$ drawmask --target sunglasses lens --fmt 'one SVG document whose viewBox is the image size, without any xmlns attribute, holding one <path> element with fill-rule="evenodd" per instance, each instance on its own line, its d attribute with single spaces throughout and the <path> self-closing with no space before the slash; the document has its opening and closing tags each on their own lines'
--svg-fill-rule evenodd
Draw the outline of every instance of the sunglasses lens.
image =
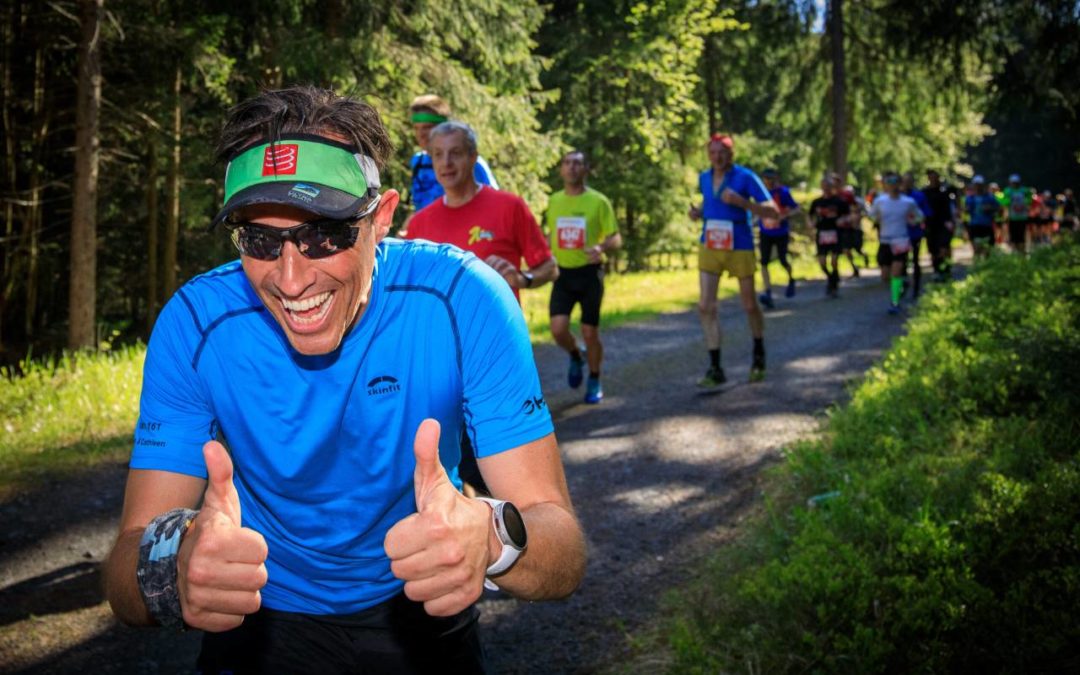
<svg viewBox="0 0 1080 675">
<path fill-rule="evenodd" d="M 232 241 L 241 254 L 258 260 L 269 261 L 277 259 L 281 254 L 285 241 L 292 241 L 303 256 L 310 259 L 322 259 L 354 246 L 359 230 L 353 226 L 354 220 L 342 220 L 322 219 L 309 222 L 290 229 L 280 229 L 252 224 L 236 225 L 231 232 Z"/>
<path fill-rule="evenodd" d="M 346 221 L 325 219 L 311 222 L 296 231 L 295 238 L 301 253 L 305 256 L 312 259 L 324 258 L 351 247 L 356 241 L 358 230 L 352 226 L 353 221 Z"/>
<path fill-rule="evenodd" d="M 279 256 L 283 242 L 281 238 L 273 235 L 269 229 L 249 226 L 237 226 L 232 233 L 232 237 L 234 244 L 241 254 L 260 260 L 273 260 Z"/>
</svg>

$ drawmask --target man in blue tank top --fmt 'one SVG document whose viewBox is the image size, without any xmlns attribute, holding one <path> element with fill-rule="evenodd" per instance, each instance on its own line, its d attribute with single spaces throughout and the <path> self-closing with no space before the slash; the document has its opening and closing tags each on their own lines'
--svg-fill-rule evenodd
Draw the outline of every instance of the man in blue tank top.
<svg viewBox="0 0 1080 675">
<path fill-rule="evenodd" d="M 476 257 L 451 246 L 385 239 L 399 198 L 395 190 L 380 191 L 379 171 L 392 148 L 377 112 L 362 102 L 308 86 L 264 93 L 234 108 L 222 133 L 218 155 L 227 161 L 224 207 L 212 224 L 227 228 L 242 257 L 187 282 L 164 307 L 149 343 L 120 533 L 104 569 L 107 598 L 124 623 L 206 630 L 196 668 L 203 673 L 426 672 L 485 672 L 474 604 L 486 586 L 526 599 L 564 598 L 581 582 L 585 558 L 583 535 L 574 515 L 521 312 L 504 280 Z M 457 469 L 461 433 L 468 434 L 493 498 L 469 499 L 461 494 Z"/>
<path fill-rule="evenodd" d="M 733 140 L 729 135 L 714 134 L 707 145 L 711 167 L 699 175 L 699 189 L 703 198 L 702 206 L 691 206 L 689 213 L 691 220 L 703 220 L 699 249 L 700 298 L 698 308 L 710 361 L 708 369 L 698 385 L 704 388 L 718 387 L 726 381 L 720 358 L 721 335 L 717 312 L 717 293 L 720 276 L 725 272 L 738 280 L 742 305 L 747 314 L 753 341 L 753 358 L 750 371 L 751 382 L 763 379 L 765 370 L 765 355 L 763 341 L 763 314 L 754 290 L 755 256 L 751 218 L 778 219 L 779 213 L 768 190 L 754 172 L 733 162 Z"/>
</svg>

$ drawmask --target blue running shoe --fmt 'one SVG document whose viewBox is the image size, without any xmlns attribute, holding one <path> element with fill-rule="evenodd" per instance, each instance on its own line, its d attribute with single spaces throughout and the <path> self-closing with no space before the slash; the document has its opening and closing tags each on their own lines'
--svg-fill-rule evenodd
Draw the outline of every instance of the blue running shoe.
<svg viewBox="0 0 1080 675">
<path fill-rule="evenodd" d="M 773 309 L 775 305 L 771 296 L 771 292 L 766 292 L 759 295 L 759 302 L 764 306 L 769 309 Z"/>
<path fill-rule="evenodd" d="M 889 309 L 888 310 L 888 314 L 893 315 L 897 315 L 900 313 L 901 309 L 899 305 L 890 303 Z"/>
<path fill-rule="evenodd" d="M 796 289 L 795 280 L 791 278 L 787 286 L 785 293 L 785 297 L 790 298 L 794 297 L 796 293 Z"/>
<path fill-rule="evenodd" d="M 585 403 L 592 404 L 597 404 L 601 402 L 604 397 L 600 379 L 590 375 L 587 382 L 587 390 L 584 399 Z"/>
<path fill-rule="evenodd" d="M 571 388 L 576 389 L 582 384 L 583 378 L 583 374 L 584 358 L 576 359 L 571 356 L 568 372 L 568 383 Z"/>
</svg>

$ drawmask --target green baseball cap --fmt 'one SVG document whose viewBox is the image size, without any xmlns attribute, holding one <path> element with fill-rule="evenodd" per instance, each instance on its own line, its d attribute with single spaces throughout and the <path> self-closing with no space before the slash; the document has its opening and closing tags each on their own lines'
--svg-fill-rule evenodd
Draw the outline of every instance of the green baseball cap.
<svg viewBox="0 0 1080 675">
<path fill-rule="evenodd" d="M 313 134 L 289 134 L 272 141 L 261 139 L 237 151 L 226 166 L 224 206 L 210 223 L 212 228 L 226 219 L 238 209 L 255 204 L 273 203 L 296 207 L 327 218 L 344 219 L 359 213 L 365 203 L 377 196 L 380 185 L 379 172 L 375 161 L 354 146 Z"/>
</svg>

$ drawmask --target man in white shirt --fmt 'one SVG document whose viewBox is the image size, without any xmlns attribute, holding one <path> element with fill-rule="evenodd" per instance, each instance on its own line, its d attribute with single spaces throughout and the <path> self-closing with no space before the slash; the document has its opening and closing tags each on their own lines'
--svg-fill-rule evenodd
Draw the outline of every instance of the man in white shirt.
<svg viewBox="0 0 1080 675">
<path fill-rule="evenodd" d="M 875 199 L 870 215 L 879 229 L 879 249 L 877 258 L 882 272 L 882 279 L 890 283 L 890 304 L 888 312 L 894 315 L 900 312 L 900 299 L 904 290 L 904 282 L 903 277 L 908 255 L 913 247 L 908 233 L 908 226 L 920 223 L 923 218 L 922 212 L 913 199 L 901 193 L 900 176 L 895 172 L 887 172 L 883 178 L 886 191 Z"/>
</svg>

